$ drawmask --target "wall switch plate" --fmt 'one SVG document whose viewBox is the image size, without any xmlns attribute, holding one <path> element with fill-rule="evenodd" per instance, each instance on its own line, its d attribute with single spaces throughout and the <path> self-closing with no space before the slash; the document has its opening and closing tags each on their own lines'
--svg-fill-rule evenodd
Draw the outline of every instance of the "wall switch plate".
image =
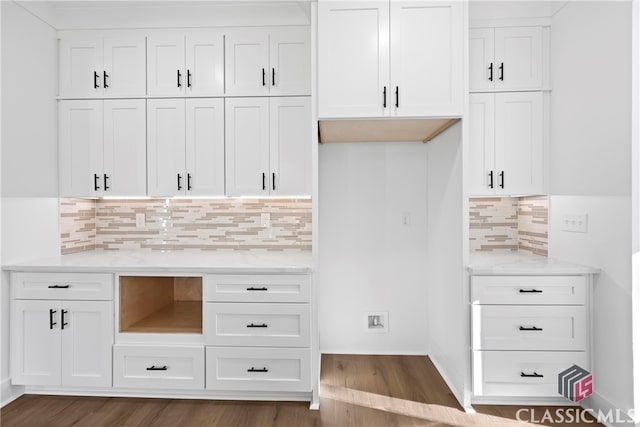
<svg viewBox="0 0 640 427">
<path fill-rule="evenodd" d="M 146 218 L 145 217 L 145 213 L 136 213 L 135 219 L 136 221 L 136 228 L 145 227 Z"/>
<path fill-rule="evenodd" d="M 587 233 L 588 227 L 588 215 L 585 213 L 568 213 L 562 215 L 562 230 L 565 231 L 583 233 Z"/>
<path fill-rule="evenodd" d="M 411 224 L 411 214 L 407 212 L 403 212 L 402 214 L 401 212 L 401 224 L 404 226 L 410 226 Z"/>
<path fill-rule="evenodd" d="M 365 323 L 365 329 L 367 332 L 380 333 L 388 333 L 389 329 L 388 320 L 388 312 L 369 312 L 364 315 Z"/>
<path fill-rule="evenodd" d="M 269 227 L 270 227 L 270 213 L 261 213 L 261 226 L 266 228 Z"/>
</svg>

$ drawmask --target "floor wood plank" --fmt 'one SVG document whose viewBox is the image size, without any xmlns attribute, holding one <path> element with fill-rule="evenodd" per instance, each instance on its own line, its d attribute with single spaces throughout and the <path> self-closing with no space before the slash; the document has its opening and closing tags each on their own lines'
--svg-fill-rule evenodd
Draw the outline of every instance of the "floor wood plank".
<svg viewBox="0 0 640 427">
<path fill-rule="evenodd" d="M 127 398 L 109 398 L 25 395 L 0 410 L 0 424 L 4 427 L 102 427 L 125 426 L 189 427 L 209 426 L 232 427 L 306 427 L 331 426 L 402 427 L 519 426 L 534 425 L 515 422 L 518 406 L 477 405 L 477 414 L 465 414 L 429 359 L 422 356 L 323 355 L 320 397 L 320 411 L 310 411 L 306 402 L 258 402 Z M 594 423 L 571 423 L 567 424 L 544 424 L 555 426 L 598 426 Z M 535 407 L 536 414 L 541 414 L 545 407 Z"/>
</svg>

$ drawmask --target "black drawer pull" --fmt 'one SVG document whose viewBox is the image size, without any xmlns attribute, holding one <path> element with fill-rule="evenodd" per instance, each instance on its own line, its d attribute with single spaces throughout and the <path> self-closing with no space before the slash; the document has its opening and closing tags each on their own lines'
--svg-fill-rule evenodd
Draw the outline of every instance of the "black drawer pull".
<svg viewBox="0 0 640 427">
<path fill-rule="evenodd" d="M 63 310 L 65 309 L 61 310 L 61 328 L 63 331 L 68 324 L 68 322 L 65 322 L 65 314 L 69 313 L 68 312 L 68 310 Z"/>
<path fill-rule="evenodd" d="M 535 326 L 529 327 L 520 326 L 519 329 L 521 331 L 543 331 L 543 328 L 539 328 Z"/>
<path fill-rule="evenodd" d="M 57 324 L 57 322 L 54 322 L 54 318 L 53 318 L 55 313 L 57 313 L 57 311 L 52 309 L 49 310 L 49 315 L 50 329 L 53 329 L 53 326 Z"/>
<path fill-rule="evenodd" d="M 521 378 L 522 377 L 531 378 L 542 378 L 545 376 L 534 371 L 533 374 L 526 374 L 523 372 L 520 373 Z"/>
<path fill-rule="evenodd" d="M 66 289 L 70 287 L 70 285 L 49 285 L 48 288 L 51 289 Z"/>
<path fill-rule="evenodd" d="M 146 370 L 149 371 L 167 371 L 167 369 L 168 369 L 166 365 L 160 366 L 162 367 L 157 367 L 154 365 L 150 366 L 152 367 L 147 367 Z"/>
<path fill-rule="evenodd" d="M 519 289 L 519 292 L 522 293 L 543 293 L 543 290 L 533 289 Z"/>
<path fill-rule="evenodd" d="M 264 323 L 260 324 L 256 324 L 252 323 L 248 325 L 245 327 L 250 328 L 267 328 L 268 326 L 268 325 Z"/>
<path fill-rule="evenodd" d="M 266 367 L 260 368 L 262 369 L 257 369 L 253 367 L 249 368 L 251 369 L 247 369 L 247 372 L 264 372 L 264 373 L 268 372 L 268 369 Z"/>
<path fill-rule="evenodd" d="M 248 291 L 268 291 L 268 288 L 266 287 L 250 287 L 245 289 Z"/>
</svg>

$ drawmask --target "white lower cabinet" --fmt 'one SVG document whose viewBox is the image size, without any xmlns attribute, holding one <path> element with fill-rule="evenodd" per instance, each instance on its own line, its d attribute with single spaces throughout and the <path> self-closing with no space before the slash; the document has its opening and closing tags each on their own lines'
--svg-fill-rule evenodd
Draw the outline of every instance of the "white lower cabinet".
<svg viewBox="0 0 640 427">
<path fill-rule="evenodd" d="M 575 365 L 590 371 L 589 292 L 590 275 L 559 276 L 471 276 L 471 293 L 473 397 L 505 398 L 530 397 L 560 398 L 557 385 L 559 373 Z"/>
<path fill-rule="evenodd" d="M 204 389 L 204 346 L 162 346 L 140 345 L 115 345 L 113 350 L 114 356 L 114 387 L 130 388 L 181 389 L 187 390 Z"/>
<path fill-rule="evenodd" d="M 229 390 L 236 391 L 240 390 L 255 391 L 309 391 L 311 387 L 310 374 L 310 348 L 253 348 L 231 347 L 207 347 L 206 352 L 207 374 L 206 383 L 209 390 Z"/>
</svg>

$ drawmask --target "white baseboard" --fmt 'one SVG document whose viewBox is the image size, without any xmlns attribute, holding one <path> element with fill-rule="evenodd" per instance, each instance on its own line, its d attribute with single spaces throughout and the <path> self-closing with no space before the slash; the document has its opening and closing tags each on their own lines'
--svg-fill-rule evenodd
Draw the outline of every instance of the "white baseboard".
<svg viewBox="0 0 640 427">
<path fill-rule="evenodd" d="M 5 406 L 18 398 L 24 394 L 24 387 L 20 386 L 13 386 L 11 383 L 9 377 L 0 381 L 0 408 Z"/>
<path fill-rule="evenodd" d="M 389 355 L 412 356 L 427 356 L 428 354 L 424 351 L 409 352 L 401 351 L 402 352 L 390 350 L 388 351 L 373 350 L 369 351 L 365 350 L 356 350 L 334 349 L 330 349 L 323 348 L 321 351 L 321 355 L 327 354 L 350 355 Z"/>
<path fill-rule="evenodd" d="M 640 426 L 640 420 L 636 419 L 634 423 L 633 414 L 629 412 L 629 408 L 619 408 L 602 395 L 596 392 L 594 392 L 591 396 L 584 400 L 581 404 L 582 407 L 590 411 L 593 416 L 599 419 L 598 421 L 608 427 L 619 427 Z M 601 413 L 601 417 L 597 416 Z"/>
<path fill-rule="evenodd" d="M 463 393 L 455 387 L 454 387 L 452 383 L 439 363 L 434 356 L 428 354 L 428 356 L 443 379 L 451 391 L 461 407 L 466 411 L 469 409 L 465 407 Z"/>
</svg>

